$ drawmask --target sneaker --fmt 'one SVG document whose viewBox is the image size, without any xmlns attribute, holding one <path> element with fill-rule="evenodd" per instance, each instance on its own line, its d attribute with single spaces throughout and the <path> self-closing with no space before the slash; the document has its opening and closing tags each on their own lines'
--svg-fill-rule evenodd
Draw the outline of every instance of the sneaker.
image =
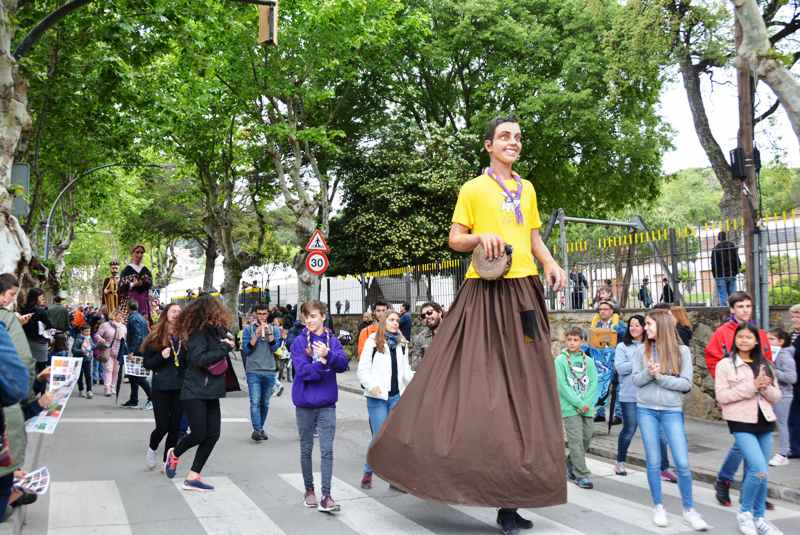
<svg viewBox="0 0 800 535">
<path fill-rule="evenodd" d="M 106 397 L 110 397 L 113 395 L 109 392 L 107 392 L 103 395 Z"/>
<path fill-rule="evenodd" d="M 766 502 L 765 500 L 765 508 L 766 510 L 771 511 L 775 509 L 775 505 L 771 502 L 767 500 Z"/>
<path fill-rule="evenodd" d="M 190 480 L 189 479 L 185 480 L 182 486 L 183 490 L 206 492 L 215 490 L 214 486 L 206 483 L 199 478 Z"/>
<path fill-rule="evenodd" d="M 84 398 L 85 397 L 84 392 L 83 390 L 79 390 L 79 396 L 80 398 Z"/>
<path fill-rule="evenodd" d="M 623 421 L 619 416 L 615 416 L 612 421 L 612 426 L 622 425 Z"/>
<path fill-rule="evenodd" d="M 709 527 L 708 525 L 697 511 L 693 509 L 690 509 L 683 512 L 684 522 L 690 526 L 693 530 L 698 531 L 706 531 Z"/>
<path fill-rule="evenodd" d="M 787 466 L 790 462 L 788 458 L 780 454 L 775 454 L 769 462 L 769 466 Z"/>
<path fill-rule="evenodd" d="M 138 402 L 130 400 L 121 405 L 121 406 L 125 408 L 138 408 Z"/>
<path fill-rule="evenodd" d="M 753 515 L 749 512 L 741 512 L 737 514 L 737 519 L 739 531 L 742 535 L 758 535 L 754 522 Z"/>
<path fill-rule="evenodd" d="M 783 535 L 783 533 L 780 529 L 773 525 L 768 522 L 763 518 L 757 518 L 754 522 L 758 535 Z"/>
<path fill-rule="evenodd" d="M 317 505 L 317 510 L 321 512 L 336 512 L 340 510 L 340 506 L 336 503 L 330 495 L 325 495 L 327 496 L 323 496 L 318 506 Z"/>
<path fill-rule="evenodd" d="M 148 470 L 152 470 L 156 467 L 157 463 L 157 452 L 153 450 L 148 447 L 146 454 L 146 466 Z"/>
<path fill-rule="evenodd" d="M 153 410 L 153 406 L 151 401 L 149 399 L 144 405 L 142 408 L 144 410 Z"/>
<path fill-rule="evenodd" d="M 731 482 L 729 481 L 716 479 L 714 486 L 717 501 L 722 505 L 726 507 L 731 506 L 730 490 Z"/>
<path fill-rule="evenodd" d="M 268 440 L 268 436 L 266 434 L 264 430 L 260 431 L 261 440 L 265 441 Z"/>
<path fill-rule="evenodd" d="M 583 489 L 592 489 L 594 488 L 593 483 L 591 479 L 587 477 L 582 477 L 584 478 L 578 478 L 575 482 L 575 484 L 579 487 Z"/>
<path fill-rule="evenodd" d="M 164 465 L 164 472 L 166 476 L 170 479 L 174 478 L 176 474 L 177 467 L 179 462 L 179 458 L 174 455 L 173 450 L 175 448 L 171 448 L 167 453 L 167 459 Z"/>
<path fill-rule="evenodd" d="M 280 397 L 284 391 L 284 386 L 281 384 L 279 384 L 276 389 L 275 392 L 275 396 Z"/>
<path fill-rule="evenodd" d="M 567 458 L 566 465 L 566 471 L 567 479 L 571 481 L 575 481 L 576 479 L 576 475 L 575 475 L 573 466 L 570 460 L 568 459 Z"/>
<path fill-rule="evenodd" d="M 615 464 L 614 468 L 614 472 L 616 475 L 623 476 L 627 476 L 627 472 L 624 463 L 620 462 Z"/>
<path fill-rule="evenodd" d="M 318 506 L 317 500 L 314 489 L 312 488 L 306 490 L 304 498 L 304 506 L 310 508 L 314 508 Z"/>
<path fill-rule="evenodd" d="M 91 390 L 87 392 L 86 397 L 88 399 L 93 399 L 93 393 Z"/>
<path fill-rule="evenodd" d="M 665 481 L 673 483 L 677 483 L 678 479 L 674 472 L 670 471 L 669 469 L 661 471 L 661 477 L 663 481 Z"/>
<path fill-rule="evenodd" d="M 261 433 L 258 431 L 253 431 L 251 435 L 251 439 L 255 442 L 259 442 L 262 440 Z"/>
<path fill-rule="evenodd" d="M 604 422 L 606 421 L 604 416 L 600 415 L 596 415 L 594 418 L 594 422 Z"/>
<path fill-rule="evenodd" d="M 660 505 L 655 506 L 653 512 L 653 522 L 655 526 L 662 527 L 667 527 L 669 524 L 667 514 L 663 506 L 659 504 Z"/>
<path fill-rule="evenodd" d="M 372 473 L 370 472 L 365 472 L 363 475 L 361 482 L 361 488 L 367 490 L 372 488 Z"/>
</svg>

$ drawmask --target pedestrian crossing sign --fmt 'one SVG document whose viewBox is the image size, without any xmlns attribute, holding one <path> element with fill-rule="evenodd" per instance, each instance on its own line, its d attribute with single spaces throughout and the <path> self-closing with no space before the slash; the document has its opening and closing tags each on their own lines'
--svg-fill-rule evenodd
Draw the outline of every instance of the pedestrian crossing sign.
<svg viewBox="0 0 800 535">
<path fill-rule="evenodd" d="M 305 251 L 310 253 L 315 252 L 330 253 L 330 248 L 327 243 L 325 237 L 319 229 L 316 229 L 309 240 L 305 247 Z"/>
</svg>

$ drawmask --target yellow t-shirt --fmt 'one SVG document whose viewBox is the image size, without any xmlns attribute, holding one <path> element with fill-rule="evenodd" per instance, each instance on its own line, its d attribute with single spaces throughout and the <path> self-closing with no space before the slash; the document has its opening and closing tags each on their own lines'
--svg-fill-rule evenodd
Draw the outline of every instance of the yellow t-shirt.
<svg viewBox="0 0 800 535">
<path fill-rule="evenodd" d="M 533 256 L 531 242 L 531 231 L 541 227 L 541 221 L 538 209 L 536 194 L 532 183 L 522 179 L 521 205 L 524 221 L 521 225 L 517 223 L 513 205 L 508 201 L 504 191 L 496 181 L 485 174 L 466 182 L 461 188 L 453 216 L 451 221 L 469 228 L 472 234 L 494 233 L 500 236 L 513 247 L 512 266 L 504 278 L 521 278 L 538 274 Z M 516 180 L 503 181 L 510 192 L 516 194 Z M 471 264 L 466 278 L 480 278 Z"/>
</svg>

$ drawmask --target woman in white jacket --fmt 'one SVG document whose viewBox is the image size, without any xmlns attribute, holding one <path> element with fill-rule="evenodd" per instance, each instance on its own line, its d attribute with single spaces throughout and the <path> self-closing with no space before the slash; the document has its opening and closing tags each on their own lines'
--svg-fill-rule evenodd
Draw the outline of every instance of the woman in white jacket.
<svg viewBox="0 0 800 535">
<path fill-rule="evenodd" d="M 360 356 L 357 375 L 364 390 L 373 438 L 378 434 L 390 412 L 398 402 L 402 393 L 411 380 L 414 374 L 410 367 L 408 355 L 408 342 L 399 331 L 399 316 L 397 312 L 391 311 L 379 326 L 378 331 L 370 335 L 365 344 Z M 372 488 L 372 468 L 366 462 L 360 488 L 367 489 Z"/>
</svg>

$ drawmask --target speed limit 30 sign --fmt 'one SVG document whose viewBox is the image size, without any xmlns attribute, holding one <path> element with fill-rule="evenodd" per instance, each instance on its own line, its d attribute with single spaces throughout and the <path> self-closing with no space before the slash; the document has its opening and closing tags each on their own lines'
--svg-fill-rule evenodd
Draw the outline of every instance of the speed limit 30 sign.
<svg viewBox="0 0 800 535">
<path fill-rule="evenodd" d="M 308 272 L 314 275 L 322 275 L 329 269 L 330 265 L 328 257 L 322 252 L 312 252 L 307 256 L 305 264 Z"/>
</svg>

